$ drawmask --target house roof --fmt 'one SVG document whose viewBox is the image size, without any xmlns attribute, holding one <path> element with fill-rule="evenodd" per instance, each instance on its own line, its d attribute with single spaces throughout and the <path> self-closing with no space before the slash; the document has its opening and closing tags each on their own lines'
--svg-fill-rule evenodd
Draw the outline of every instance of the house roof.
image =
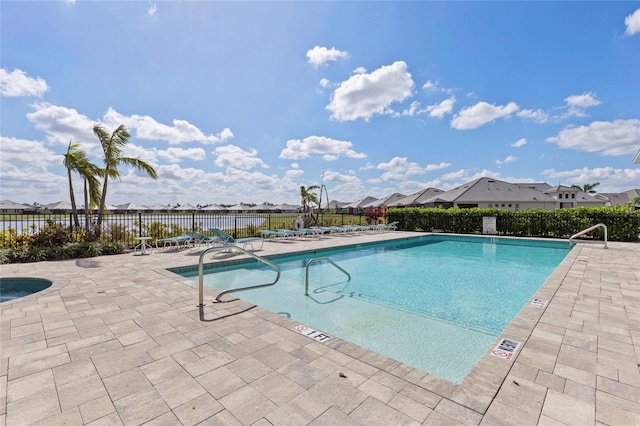
<svg viewBox="0 0 640 426">
<path fill-rule="evenodd" d="M 399 193 L 394 193 L 387 196 L 373 201 L 360 207 L 367 208 L 371 208 L 380 207 L 384 205 L 389 206 L 389 204 L 393 202 L 401 199 L 407 196 L 403 194 Z"/>
<path fill-rule="evenodd" d="M 387 204 L 390 207 L 399 207 L 416 205 L 420 205 L 424 203 L 424 201 L 428 200 L 432 198 L 436 195 L 446 191 L 435 188 L 429 187 L 420 191 L 419 191 L 395 201 Z"/>
<path fill-rule="evenodd" d="M 448 202 L 462 204 L 470 204 L 486 202 L 545 202 L 556 203 L 555 199 L 549 195 L 543 193 L 538 190 L 529 188 L 487 177 L 482 177 L 453 189 L 444 193 L 439 194 L 427 202 Z"/>
<path fill-rule="evenodd" d="M 72 206 L 70 203 L 63 201 L 58 201 L 60 202 L 51 203 L 44 206 L 50 210 L 72 210 Z"/>
<path fill-rule="evenodd" d="M 640 196 L 640 189 L 633 189 L 620 193 L 603 193 L 597 194 L 606 197 L 608 201 L 611 206 L 619 206 L 617 205 L 626 206 L 627 203 Z"/>
<path fill-rule="evenodd" d="M 20 210 L 35 209 L 35 207 L 24 204 L 19 203 L 9 200 L 4 200 L 0 201 L 0 209 L 11 210 Z"/>
<path fill-rule="evenodd" d="M 347 208 L 358 208 L 373 202 L 377 200 L 377 198 L 370 196 L 358 201 L 355 201 L 344 206 L 342 207 Z"/>
<path fill-rule="evenodd" d="M 558 185 L 556 186 L 544 191 L 545 194 L 553 194 L 563 190 L 565 192 L 570 191 L 575 192 L 576 195 L 575 200 L 582 204 L 593 204 L 598 206 L 602 206 L 607 202 L 600 197 L 597 197 L 597 194 L 592 195 L 587 193 L 576 187 L 572 187 L 564 185 Z"/>
</svg>

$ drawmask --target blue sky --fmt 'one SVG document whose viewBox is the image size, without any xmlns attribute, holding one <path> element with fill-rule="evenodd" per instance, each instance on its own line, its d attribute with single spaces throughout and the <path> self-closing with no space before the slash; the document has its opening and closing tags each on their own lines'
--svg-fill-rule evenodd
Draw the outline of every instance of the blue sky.
<svg viewBox="0 0 640 426">
<path fill-rule="evenodd" d="M 107 203 L 172 204 L 299 203 L 299 186 L 324 183 L 332 200 L 352 201 L 371 195 L 379 198 L 395 192 L 409 194 L 430 186 L 446 190 L 484 175 L 511 182 L 543 182 L 568 185 L 600 182 L 599 192 L 618 192 L 640 187 L 640 167 L 631 160 L 640 147 L 640 2 L 363 2 L 5 2 L 0 2 L 0 122 L 0 198 L 26 203 L 68 200 L 68 187 L 62 161 L 69 140 L 77 143 L 99 165 L 101 147 L 91 128 L 98 122 L 110 131 L 124 123 L 132 134 L 126 155 L 147 160 L 155 166 L 160 178 L 154 180 L 122 167 L 122 180 L 110 182 Z"/>
</svg>

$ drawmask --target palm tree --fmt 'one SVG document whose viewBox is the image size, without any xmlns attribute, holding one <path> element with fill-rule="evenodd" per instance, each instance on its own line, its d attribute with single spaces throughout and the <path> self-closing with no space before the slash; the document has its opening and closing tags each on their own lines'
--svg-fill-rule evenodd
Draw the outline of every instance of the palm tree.
<svg viewBox="0 0 640 426">
<path fill-rule="evenodd" d="M 82 176 L 85 180 L 85 188 L 87 179 L 93 178 L 95 181 L 95 170 L 92 174 L 90 171 L 97 168 L 89 159 L 85 153 L 79 149 L 80 145 L 69 142 L 69 145 L 65 154 L 63 163 L 67 170 L 67 176 L 69 180 L 69 198 L 71 198 L 71 209 L 73 216 L 73 220 L 76 226 L 76 230 L 80 228 L 80 222 L 78 219 L 78 208 L 76 204 L 76 198 L 73 189 L 73 181 L 71 177 L 71 172 L 76 172 Z"/>
<path fill-rule="evenodd" d="M 577 188 L 586 193 L 598 193 L 595 189 L 596 187 L 600 185 L 599 181 L 592 184 L 586 182 L 583 186 L 575 185 L 576 184 L 570 186 L 573 188 Z"/>
<path fill-rule="evenodd" d="M 148 163 L 138 158 L 124 157 L 122 150 L 128 143 L 130 135 L 125 126 L 121 125 L 110 134 L 100 125 L 96 124 L 93 128 L 94 133 L 100 141 L 104 155 L 103 159 L 105 167 L 104 170 L 104 178 L 96 227 L 96 236 L 100 235 L 102 222 L 105 208 L 109 177 L 116 178 L 120 178 L 121 176 L 118 170 L 118 165 L 126 165 L 145 172 L 153 179 L 157 179 L 157 174 L 154 168 Z"/>
<path fill-rule="evenodd" d="M 313 218 L 312 204 L 318 204 L 318 196 L 314 191 L 320 188 L 318 185 L 313 185 L 306 188 L 303 184 L 300 188 L 301 201 L 303 213 L 309 213 L 311 217 L 315 221 L 314 216 Z"/>
</svg>

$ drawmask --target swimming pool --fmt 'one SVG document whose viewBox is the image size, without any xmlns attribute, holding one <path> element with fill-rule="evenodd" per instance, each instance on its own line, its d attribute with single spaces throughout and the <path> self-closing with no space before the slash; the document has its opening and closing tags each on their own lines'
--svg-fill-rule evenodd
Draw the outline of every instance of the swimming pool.
<svg viewBox="0 0 640 426">
<path fill-rule="evenodd" d="M 507 238 L 429 235 L 420 237 L 334 249 L 271 257 L 282 269 L 282 275 L 276 286 L 236 293 L 237 297 L 293 319 L 303 324 L 349 341 L 452 382 L 459 383 L 541 285 L 571 249 L 566 242 L 522 240 Z M 204 285 L 222 290 L 273 281 L 276 272 L 253 261 L 240 261 L 205 265 Z M 329 263 L 317 263 L 310 267 L 310 296 L 304 296 L 305 268 L 308 259 L 328 256 L 351 274 L 351 280 Z M 172 270 L 197 282 L 197 268 L 180 268 Z"/>
<path fill-rule="evenodd" d="M 0 277 L 0 303 L 9 301 L 35 293 L 43 290 L 51 286 L 52 282 L 48 280 L 36 278 L 14 277 Z"/>
</svg>

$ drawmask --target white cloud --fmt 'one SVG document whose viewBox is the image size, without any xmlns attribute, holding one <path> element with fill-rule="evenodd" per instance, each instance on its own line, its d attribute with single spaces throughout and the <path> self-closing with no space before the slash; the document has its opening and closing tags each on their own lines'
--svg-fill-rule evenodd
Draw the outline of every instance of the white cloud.
<svg viewBox="0 0 640 426">
<path fill-rule="evenodd" d="M 328 49 L 325 47 L 315 46 L 314 48 L 307 51 L 306 56 L 308 58 L 308 62 L 315 68 L 325 65 L 330 61 L 335 61 L 341 58 L 346 59 L 350 56 L 348 52 L 338 50 L 334 47 Z"/>
<path fill-rule="evenodd" d="M 390 65 L 381 67 L 369 74 L 364 73 L 352 75 L 348 80 L 342 82 L 338 88 L 332 94 L 330 103 L 325 108 L 331 112 L 331 118 L 340 121 L 352 121 L 362 118 L 368 121 L 374 114 L 390 114 L 394 112 L 389 106 L 394 102 L 401 102 L 412 94 L 414 83 L 407 69 L 407 64 L 401 60 Z"/>
<path fill-rule="evenodd" d="M 429 172 L 430 171 L 440 170 L 446 168 L 450 167 L 450 163 L 442 162 L 438 164 L 430 164 L 426 166 L 425 171 Z"/>
<path fill-rule="evenodd" d="M 254 149 L 246 151 L 235 145 L 227 145 L 225 146 L 217 147 L 214 152 L 217 156 L 215 163 L 217 166 L 225 168 L 236 168 L 244 170 L 249 170 L 255 167 L 260 166 L 267 169 L 267 166 L 261 159 L 256 157 L 257 151 Z"/>
<path fill-rule="evenodd" d="M 625 23 L 626 27 L 625 34 L 630 36 L 640 32 L 640 7 L 631 14 L 625 17 Z"/>
<path fill-rule="evenodd" d="M 34 124 L 37 129 L 44 131 L 47 135 L 48 141 L 64 145 L 68 144 L 70 140 L 81 145 L 81 149 L 86 151 L 90 154 L 91 149 L 101 152 L 101 148 L 97 145 L 97 139 L 92 130 L 95 122 L 84 115 L 79 113 L 77 110 L 58 106 L 43 102 L 39 102 L 32 105 L 34 111 L 27 114 L 27 118 Z"/>
<path fill-rule="evenodd" d="M 313 155 L 345 156 L 351 158 L 366 158 L 365 154 L 356 152 L 352 149 L 353 145 L 351 142 L 337 140 L 321 136 L 310 136 L 302 140 L 294 139 L 287 141 L 287 146 L 281 152 L 279 158 L 297 160 L 308 158 Z"/>
<path fill-rule="evenodd" d="M 33 78 L 28 76 L 23 70 L 15 69 L 11 72 L 6 71 L 3 67 L 0 71 L 0 95 L 7 97 L 14 97 L 31 96 L 40 97 L 49 89 L 45 80 L 40 77 Z"/>
<path fill-rule="evenodd" d="M 322 78 L 319 83 L 321 87 L 325 88 L 331 86 L 331 84 L 330 80 L 326 79 L 327 78 Z"/>
<path fill-rule="evenodd" d="M 147 12 L 149 16 L 154 16 L 157 12 L 157 4 L 149 2 L 149 6 L 147 10 Z"/>
<path fill-rule="evenodd" d="M 496 160 L 495 164 L 500 165 L 514 162 L 518 159 L 514 156 L 510 156 L 512 155 L 508 156 L 503 160 L 499 160 L 501 159 Z"/>
<path fill-rule="evenodd" d="M 447 114 L 451 114 L 456 100 L 453 95 L 451 98 L 443 100 L 443 101 L 436 105 L 432 105 L 427 107 L 426 109 L 429 113 L 429 117 L 439 118 L 443 118 Z"/>
<path fill-rule="evenodd" d="M 424 89 L 435 89 L 438 87 L 438 83 L 437 81 L 435 82 L 428 81 L 421 87 Z"/>
<path fill-rule="evenodd" d="M 141 116 L 137 115 L 125 116 L 116 112 L 111 106 L 104 116 L 103 120 L 106 126 L 115 128 L 121 124 L 125 124 L 132 133 L 134 129 L 136 138 L 151 140 L 165 140 L 172 144 L 177 144 L 185 142 L 200 142 L 204 144 L 210 144 L 223 142 L 234 137 L 230 129 L 226 128 L 216 135 L 206 135 L 198 128 L 185 120 L 173 119 L 173 126 L 169 126 L 158 122 L 150 116 Z"/>
<path fill-rule="evenodd" d="M 292 170 L 288 170 L 285 172 L 285 176 L 288 178 L 296 178 L 304 174 L 304 171 L 299 169 L 290 169 Z"/>
<path fill-rule="evenodd" d="M 549 115 L 540 109 L 536 110 L 527 109 L 516 112 L 517 116 L 525 120 L 530 120 L 539 123 L 546 123 L 549 119 Z"/>
<path fill-rule="evenodd" d="M 508 117 L 518 110 L 518 104 L 511 102 L 504 106 L 498 106 L 489 104 L 485 102 L 480 102 L 470 107 L 464 108 L 451 120 L 451 127 L 457 129 L 466 130 L 473 129 L 494 121 L 499 118 Z"/>
<path fill-rule="evenodd" d="M 403 110 L 402 115 L 407 116 L 413 116 L 418 113 L 419 113 L 420 102 L 416 101 L 413 101 L 410 105 L 408 109 Z"/>
<path fill-rule="evenodd" d="M 640 119 L 629 119 L 627 120 L 616 120 L 612 122 L 600 121 L 595 121 L 586 126 L 572 127 L 566 128 L 560 131 L 557 136 L 547 138 L 545 141 L 555 143 L 561 148 L 590 152 L 598 152 L 604 155 L 631 155 L 635 153 L 640 145 Z"/>
<path fill-rule="evenodd" d="M 595 93 L 590 92 L 586 92 L 580 95 L 572 95 L 565 98 L 567 112 L 556 118 L 559 119 L 565 119 L 572 116 L 581 117 L 585 117 L 589 115 L 585 111 L 587 108 L 599 105 L 601 101 L 597 99 Z"/>
<path fill-rule="evenodd" d="M 408 161 L 407 157 L 395 157 L 387 163 L 381 163 L 375 168 L 386 171 L 381 175 L 381 179 L 385 181 L 392 180 L 401 180 L 405 179 L 409 176 L 416 175 L 420 175 L 426 173 L 426 170 L 417 163 Z"/>
<path fill-rule="evenodd" d="M 187 149 L 181 148 L 171 147 L 166 150 L 161 150 L 157 151 L 157 156 L 165 159 L 171 163 L 176 163 L 181 161 L 185 159 L 198 161 L 206 158 L 206 154 L 204 149 L 200 148 L 191 148 Z"/>
<path fill-rule="evenodd" d="M 445 174 L 442 177 L 442 179 L 447 180 L 468 179 L 468 174 L 466 170 L 462 169 L 458 170 L 458 171 Z"/>
<path fill-rule="evenodd" d="M 353 74 L 363 74 L 367 72 L 366 68 L 364 67 L 358 67 L 353 70 Z"/>
<path fill-rule="evenodd" d="M 39 166 L 44 167 L 52 165 L 62 165 L 63 159 L 63 154 L 56 154 L 45 146 L 44 142 L 21 139 L 10 137 L 0 136 L 0 163 L 3 168 L 11 164 L 16 165 L 21 164 L 31 166 Z"/>
<path fill-rule="evenodd" d="M 362 180 L 353 173 L 352 172 L 342 173 L 330 170 L 324 172 L 324 182 L 329 189 L 328 193 L 331 200 L 352 201 L 363 198 L 365 190 Z"/>
<path fill-rule="evenodd" d="M 527 140 L 526 138 L 522 138 L 511 144 L 512 147 L 519 148 L 527 144 Z"/>
<path fill-rule="evenodd" d="M 39 102 L 32 105 L 34 111 L 27 114 L 27 118 L 39 129 L 45 132 L 49 141 L 66 145 L 71 140 L 75 143 L 80 143 L 82 148 L 90 154 L 97 155 L 100 148 L 97 144 L 97 139 L 93 132 L 93 128 L 96 122 L 74 109 L 58 106 L 43 102 Z M 206 144 L 225 141 L 233 137 L 233 133 L 227 128 L 216 135 L 206 135 L 195 126 L 183 120 L 173 120 L 174 126 L 168 126 L 157 122 L 149 116 L 125 116 L 109 108 L 101 121 L 107 131 L 113 131 L 119 124 L 124 124 L 133 136 L 140 139 L 159 140 L 165 140 L 172 144 L 194 141 Z"/>
<path fill-rule="evenodd" d="M 640 177 L 640 168 L 634 168 L 618 169 L 611 167 L 592 168 L 584 167 L 582 168 L 563 171 L 557 171 L 553 169 L 544 170 L 541 174 L 552 180 L 561 179 L 566 180 L 566 184 L 572 184 L 583 185 L 584 183 L 599 182 L 602 184 L 597 188 L 599 192 L 620 192 L 628 190 L 630 188 L 637 188 Z"/>
</svg>

